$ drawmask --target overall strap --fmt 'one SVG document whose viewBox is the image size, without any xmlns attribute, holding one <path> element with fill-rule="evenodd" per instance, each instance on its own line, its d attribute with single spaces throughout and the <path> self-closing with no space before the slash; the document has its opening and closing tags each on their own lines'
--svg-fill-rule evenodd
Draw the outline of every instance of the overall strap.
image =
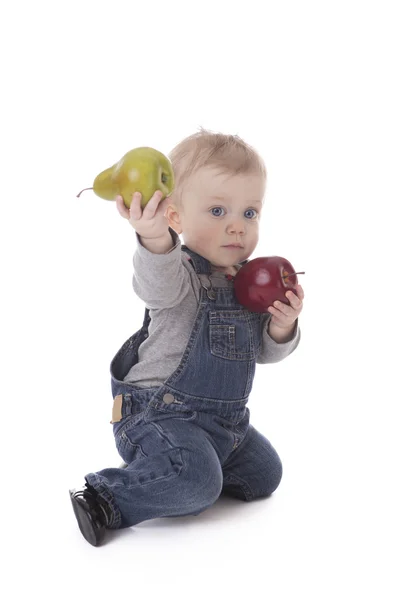
<svg viewBox="0 0 400 600">
<path fill-rule="evenodd" d="M 197 274 L 204 274 L 211 275 L 211 266 L 209 261 L 195 252 L 190 249 L 185 245 L 182 245 L 182 250 L 189 255 L 194 269 Z"/>
</svg>

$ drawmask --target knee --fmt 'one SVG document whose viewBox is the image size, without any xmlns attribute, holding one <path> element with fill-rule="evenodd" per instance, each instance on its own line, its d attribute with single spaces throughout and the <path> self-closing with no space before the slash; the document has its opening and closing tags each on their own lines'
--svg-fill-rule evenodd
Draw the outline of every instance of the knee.
<svg viewBox="0 0 400 600">
<path fill-rule="evenodd" d="M 190 493 L 192 501 L 196 507 L 196 515 L 210 507 L 214 504 L 221 494 L 223 482 L 222 470 L 210 469 L 210 472 L 204 474 L 205 476 L 198 481 L 193 486 Z"/>
<path fill-rule="evenodd" d="M 253 499 L 260 497 L 267 497 L 271 495 L 278 487 L 280 483 L 282 478 L 283 470 L 282 463 L 278 455 L 276 455 L 273 461 L 268 461 L 268 467 L 260 478 L 258 489 L 253 490 Z"/>
<path fill-rule="evenodd" d="M 194 457 L 190 454 L 185 467 L 179 475 L 175 485 L 179 490 L 179 504 L 184 508 L 185 514 L 197 515 L 213 505 L 219 497 L 221 493 L 223 482 L 222 468 L 217 460 L 213 461 L 209 460 L 199 452 L 195 461 L 191 460 Z"/>
</svg>

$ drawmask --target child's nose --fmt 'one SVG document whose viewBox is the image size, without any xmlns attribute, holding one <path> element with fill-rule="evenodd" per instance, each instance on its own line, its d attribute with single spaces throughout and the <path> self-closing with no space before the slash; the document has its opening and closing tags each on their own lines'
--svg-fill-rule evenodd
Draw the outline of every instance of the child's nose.
<svg viewBox="0 0 400 600">
<path fill-rule="evenodd" d="M 228 227 L 228 231 L 231 233 L 238 233 L 243 234 L 245 230 L 245 228 L 244 224 L 242 220 L 238 218 L 237 220 L 233 219 L 229 226 Z"/>
</svg>

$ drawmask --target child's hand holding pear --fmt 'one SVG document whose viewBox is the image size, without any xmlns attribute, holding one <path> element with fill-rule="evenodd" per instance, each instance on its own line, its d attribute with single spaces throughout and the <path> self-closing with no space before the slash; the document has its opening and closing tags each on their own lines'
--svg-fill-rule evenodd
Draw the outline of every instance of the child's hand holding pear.
<svg viewBox="0 0 400 600">
<path fill-rule="evenodd" d="M 169 226 L 168 222 L 165 216 L 164 216 L 169 199 L 168 197 L 163 200 L 163 193 L 159 190 L 157 190 L 143 209 L 141 206 L 141 195 L 138 191 L 133 194 L 131 205 L 127 208 L 121 195 L 115 198 L 118 210 L 122 217 L 128 219 L 130 223 L 137 233 L 144 239 L 153 239 L 163 238 L 168 234 Z"/>
<path fill-rule="evenodd" d="M 92 188 L 86 188 L 77 195 L 88 189 L 92 189 L 97 196 L 106 200 L 115 200 L 120 214 L 129 221 L 132 226 L 143 239 L 152 240 L 168 237 L 168 221 L 164 216 L 169 196 L 174 188 L 174 175 L 170 161 L 165 155 L 151 147 L 139 147 L 128 152 L 114 165 L 98 174 L 94 181 Z"/>
</svg>

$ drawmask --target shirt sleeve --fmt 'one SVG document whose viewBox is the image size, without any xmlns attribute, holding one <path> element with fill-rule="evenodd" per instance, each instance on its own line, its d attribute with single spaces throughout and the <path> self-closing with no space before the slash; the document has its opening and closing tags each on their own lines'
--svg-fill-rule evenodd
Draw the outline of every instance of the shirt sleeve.
<svg viewBox="0 0 400 600">
<path fill-rule="evenodd" d="M 133 257 L 134 272 L 132 282 L 134 291 L 149 309 L 162 309 L 174 307 L 182 301 L 189 291 L 191 285 L 189 273 L 182 263 L 181 243 L 178 234 L 170 227 L 169 232 L 172 237 L 173 246 L 166 254 L 155 254 L 150 252 L 141 244 L 140 237 L 136 232 L 137 248 Z"/>
<path fill-rule="evenodd" d="M 271 315 L 267 314 L 263 320 L 261 325 L 262 329 L 262 341 L 259 353 L 257 357 L 257 364 L 263 364 L 280 362 L 292 353 L 297 347 L 300 341 L 301 334 L 297 318 L 295 328 L 292 337 L 292 339 L 284 343 L 278 343 L 273 340 L 268 333 L 268 327 Z"/>
</svg>

